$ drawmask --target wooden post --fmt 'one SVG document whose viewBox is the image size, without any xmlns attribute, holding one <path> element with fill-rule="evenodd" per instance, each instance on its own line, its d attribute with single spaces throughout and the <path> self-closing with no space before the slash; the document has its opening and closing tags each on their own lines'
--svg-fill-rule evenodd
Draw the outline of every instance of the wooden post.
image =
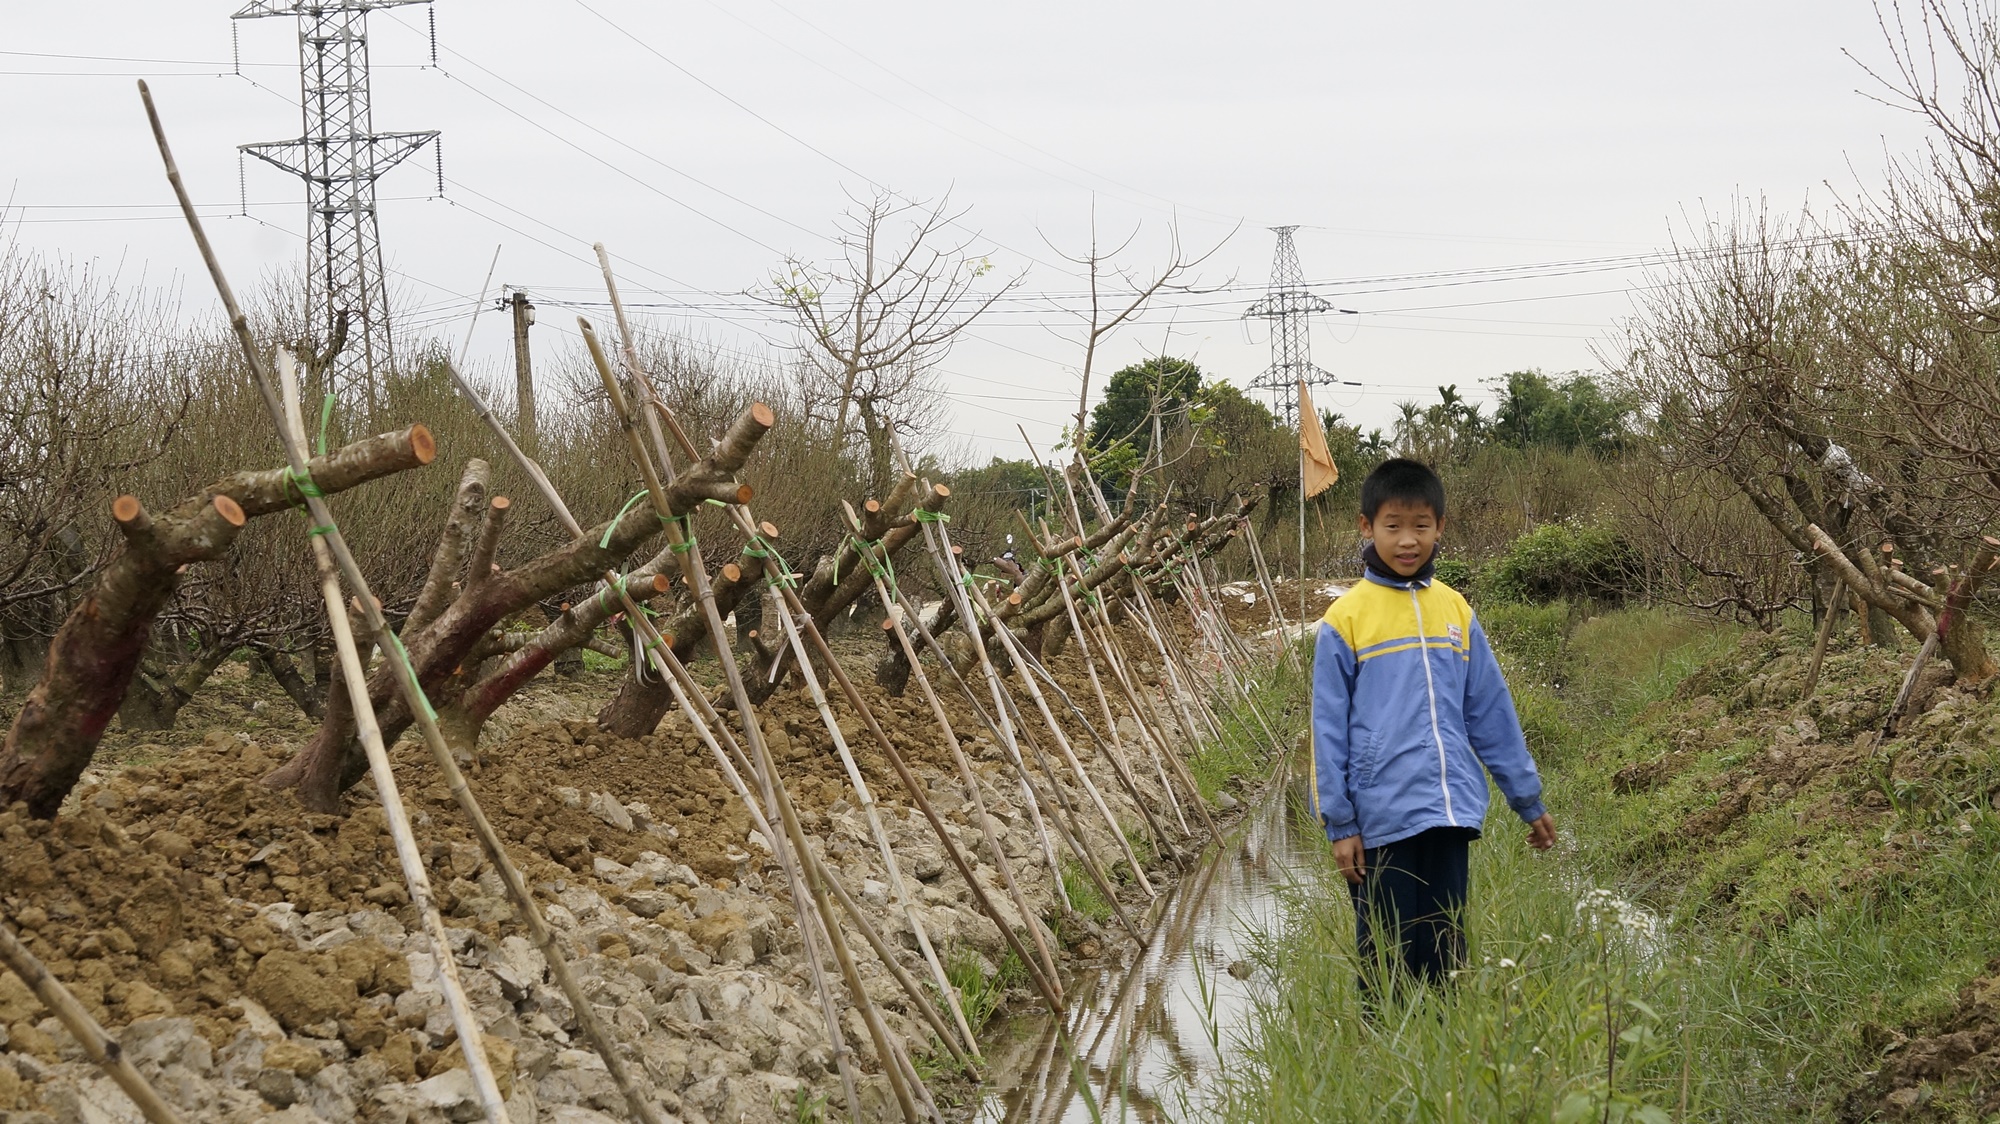
<svg viewBox="0 0 2000 1124">
<path fill-rule="evenodd" d="M 518 417 L 517 426 L 524 449 L 534 456 L 538 453 L 538 439 L 536 394 L 533 380 L 528 329 L 535 323 L 535 307 L 524 290 L 513 291 L 510 303 L 512 319 Z"/>
</svg>

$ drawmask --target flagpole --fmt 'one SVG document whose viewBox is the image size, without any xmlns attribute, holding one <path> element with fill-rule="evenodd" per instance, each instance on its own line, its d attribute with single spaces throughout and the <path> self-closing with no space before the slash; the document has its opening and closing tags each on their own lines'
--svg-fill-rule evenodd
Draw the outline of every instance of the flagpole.
<svg viewBox="0 0 2000 1124">
<path fill-rule="evenodd" d="M 1306 453 L 1302 439 L 1299 458 L 1299 507 L 1298 511 L 1299 545 L 1299 620 L 1302 630 L 1305 623 L 1306 594 L 1305 587 L 1306 562 L 1305 558 L 1306 542 L 1306 494 L 1305 479 Z M 1302 429 L 1305 423 L 1303 415 L 1300 422 Z"/>
</svg>

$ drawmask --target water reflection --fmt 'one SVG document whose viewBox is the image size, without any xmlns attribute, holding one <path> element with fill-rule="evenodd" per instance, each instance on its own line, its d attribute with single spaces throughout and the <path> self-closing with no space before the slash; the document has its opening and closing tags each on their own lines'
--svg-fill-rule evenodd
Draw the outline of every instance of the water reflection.
<svg viewBox="0 0 2000 1124">
<path fill-rule="evenodd" d="M 1199 1116 L 1204 1102 L 1203 1081 L 1221 1072 L 1253 1011 L 1253 946 L 1277 930 L 1282 920 L 1278 892 L 1307 863 L 1324 861 L 1324 843 L 1295 829 L 1284 784 L 1273 784 L 1261 807 L 1156 906 L 1152 945 L 1125 964 L 1109 964 L 1080 973 L 1069 983 L 1068 1048 L 1055 1020 L 1041 1013 L 1004 1021 L 985 1046 L 990 1076 L 973 1119 L 984 1124 L 1044 1124 L 1092 1120 L 1092 1102 L 1103 1118 L 1151 1122 Z"/>
</svg>

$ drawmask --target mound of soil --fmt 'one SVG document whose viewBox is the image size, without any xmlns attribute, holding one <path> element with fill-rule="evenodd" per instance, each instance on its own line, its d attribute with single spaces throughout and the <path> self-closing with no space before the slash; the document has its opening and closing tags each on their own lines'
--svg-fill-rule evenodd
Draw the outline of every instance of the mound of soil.
<svg viewBox="0 0 2000 1124">
<path fill-rule="evenodd" d="M 147 1073 L 175 1088 L 196 1119 L 252 1119 L 279 1107 L 298 1120 L 458 1120 L 471 1102 L 432 964 L 369 782 L 350 792 L 347 815 L 315 815 L 260 782 L 298 743 L 217 730 L 178 752 L 150 741 L 138 765 L 95 774 L 52 823 L 0 810 L 0 901 L 26 944 L 102 1023 L 148 1053 Z M 691 729 L 676 715 L 647 739 L 613 739 L 582 718 L 539 722 L 515 709 L 495 722 L 510 733 L 468 770 L 469 782 L 594 989 L 618 1010 L 617 1032 L 644 1061 L 665 1108 L 685 1119 L 775 1119 L 773 1106 L 798 1089 L 826 1091 L 828 1049 L 788 903 L 762 841 Z M 566 1001 L 551 987 L 463 818 L 418 744 L 392 750 L 397 777 L 498 1067 L 531 1121 L 537 1103 L 625 1113 L 599 1062 L 581 1050 Z M 760 708 L 766 735 L 810 832 L 890 941 L 915 948 L 907 921 L 887 907 L 877 857 L 830 739 L 809 699 L 784 691 Z M 78 1047 L 16 979 L 0 975 L 0 1119 L 63 1122 L 130 1110 L 82 1061 Z M 858 720 L 839 707 L 839 723 L 878 802 L 933 937 L 996 964 L 1003 949 L 991 922 L 973 912 L 928 828 L 904 807 L 899 782 Z M 980 838 L 925 703 L 862 685 L 880 721 L 969 851 Z M 997 755 L 962 699 L 947 701 L 999 820 L 1004 846 L 1036 910 L 1053 910 L 1055 894 Z M 867 989 L 914 1044 L 928 1041 L 884 970 L 868 962 Z M 1079 725 L 1071 734 L 1121 821 L 1141 822 Z M 1075 698 L 1089 697 L 1080 668 L 1057 666 Z M 1098 855 L 1116 854 L 1101 825 L 1085 832 Z M 848 1038 L 869 1065 L 873 1055 L 857 1023 Z M 986 855 L 978 873 L 998 899 L 1002 894 Z"/>
<path fill-rule="evenodd" d="M 1841 1119 L 1849 1124 L 1871 1121 L 1942 1121 L 1972 1118 L 1989 1119 L 2000 1112 L 2000 959 L 1987 964 L 1986 974 L 1962 986 L 1954 1011 L 1933 1025 L 1907 1033 L 1876 1029 L 1867 1036 L 1879 1043 L 1884 1057 L 1876 1073 L 1841 1103 Z"/>
</svg>

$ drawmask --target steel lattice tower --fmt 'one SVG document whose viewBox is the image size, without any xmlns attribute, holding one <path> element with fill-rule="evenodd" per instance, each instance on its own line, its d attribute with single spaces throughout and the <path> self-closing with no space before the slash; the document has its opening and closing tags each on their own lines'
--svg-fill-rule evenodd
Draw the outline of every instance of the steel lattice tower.
<svg viewBox="0 0 2000 1124">
<path fill-rule="evenodd" d="M 1311 385 L 1336 383 L 1334 375 L 1313 364 L 1310 357 L 1310 315 L 1337 310 L 1330 303 L 1307 290 L 1293 238 L 1297 225 L 1270 227 L 1278 236 L 1267 296 L 1247 308 L 1243 317 L 1271 320 L 1272 363 L 1250 385 L 1251 390 L 1267 390 L 1272 394 L 1275 413 L 1288 424 L 1296 423 L 1298 397 L 1295 386 L 1300 379 Z"/>
<path fill-rule="evenodd" d="M 299 139 L 242 145 L 239 149 L 304 179 L 307 192 L 307 343 L 321 353 L 328 346 L 341 311 L 350 314 L 348 343 L 327 373 L 327 389 L 348 397 L 372 399 L 376 388 L 375 371 L 393 360 L 388 302 L 377 217 L 375 183 L 383 174 L 439 135 L 436 131 L 381 133 L 373 131 L 366 18 L 368 11 L 430 0 L 251 0 L 231 18 L 242 19 L 289 15 L 298 18 L 303 132 Z"/>
</svg>

